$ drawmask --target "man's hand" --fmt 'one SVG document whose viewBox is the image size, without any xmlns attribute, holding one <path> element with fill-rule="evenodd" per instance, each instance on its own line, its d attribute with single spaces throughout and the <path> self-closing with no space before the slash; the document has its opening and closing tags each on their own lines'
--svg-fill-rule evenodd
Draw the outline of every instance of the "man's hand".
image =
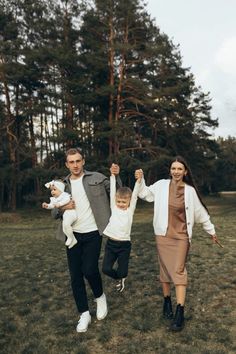
<svg viewBox="0 0 236 354">
<path fill-rule="evenodd" d="M 110 166 L 110 171 L 111 175 L 115 175 L 115 176 L 119 175 L 120 171 L 120 168 L 118 164 L 112 163 L 111 168 Z"/>
<path fill-rule="evenodd" d="M 62 211 L 75 209 L 75 203 L 72 199 L 70 202 L 60 208 Z"/>
</svg>

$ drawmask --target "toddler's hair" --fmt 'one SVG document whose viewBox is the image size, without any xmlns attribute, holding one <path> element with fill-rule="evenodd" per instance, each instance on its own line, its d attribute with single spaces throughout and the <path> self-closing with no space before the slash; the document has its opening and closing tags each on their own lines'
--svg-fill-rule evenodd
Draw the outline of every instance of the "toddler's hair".
<svg viewBox="0 0 236 354">
<path fill-rule="evenodd" d="M 131 198 L 132 194 L 132 190 L 128 187 L 122 187 L 118 188 L 116 192 L 116 196 L 120 197 L 121 198 Z"/>
</svg>

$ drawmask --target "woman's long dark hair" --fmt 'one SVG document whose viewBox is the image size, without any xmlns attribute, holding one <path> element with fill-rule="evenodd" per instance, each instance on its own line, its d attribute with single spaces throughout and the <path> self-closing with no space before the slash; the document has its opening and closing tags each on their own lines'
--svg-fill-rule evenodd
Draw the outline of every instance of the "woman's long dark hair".
<svg viewBox="0 0 236 354">
<path fill-rule="evenodd" d="M 182 164 L 183 164 L 187 172 L 186 176 L 183 177 L 183 181 L 187 184 L 193 187 L 195 190 L 201 203 L 208 213 L 209 213 L 208 209 L 202 200 L 202 199 L 199 192 L 194 180 L 191 170 L 186 161 L 183 157 L 178 155 L 179 156 L 174 157 L 170 163 L 170 167 L 174 162 L 178 162 Z"/>
</svg>

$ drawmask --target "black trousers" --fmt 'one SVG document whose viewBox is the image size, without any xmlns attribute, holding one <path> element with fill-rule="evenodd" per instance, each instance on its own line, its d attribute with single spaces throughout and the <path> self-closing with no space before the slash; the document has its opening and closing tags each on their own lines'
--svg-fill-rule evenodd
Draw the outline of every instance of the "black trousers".
<svg viewBox="0 0 236 354">
<path fill-rule="evenodd" d="M 131 242 L 129 241 L 118 241 L 108 238 L 107 242 L 106 243 L 102 269 L 103 273 L 113 278 L 114 279 L 119 279 L 127 277 L 128 273 L 128 268 L 129 260 L 131 249 Z M 116 269 L 112 268 L 117 260 L 117 267 Z"/>
<path fill-rule="evenodd" d="M 77 308 L 80 313 L 84 312 L 88 310 L 88 302 L 86 289 L 85 282 L 85 278 L 86 278 L 92 290 L 94 297 L 96 298 L 100 297 L 103 293 L 102 281 L 98 266 L 98 262 L 100 254 L 102 241 L 102 237 L 97 230 L 89 233 L 79 233 L 73 232 L 78 242 L 76 245 L 71 248 L 72 249 L 67 248 L 67 256 L 73 294 L 76 304 Z"/>
</svg>

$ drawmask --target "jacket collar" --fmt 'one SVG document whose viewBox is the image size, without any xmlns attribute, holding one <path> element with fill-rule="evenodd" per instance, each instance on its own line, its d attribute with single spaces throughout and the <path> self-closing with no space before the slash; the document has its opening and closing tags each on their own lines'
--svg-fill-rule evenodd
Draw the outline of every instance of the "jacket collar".
<svg viewBox="0 0 236 354">
<path fill-rule="evenodd" d="M 69 183 L 70 185 L 70 178 L 71 174 L 68 174 L 64 179 L 63 181 L 66 183 Z M 83 176 L 92 175 L 93 173 L 93 172 L 85 170 L 84 169 L 84 173 Z"/>
</svg>

